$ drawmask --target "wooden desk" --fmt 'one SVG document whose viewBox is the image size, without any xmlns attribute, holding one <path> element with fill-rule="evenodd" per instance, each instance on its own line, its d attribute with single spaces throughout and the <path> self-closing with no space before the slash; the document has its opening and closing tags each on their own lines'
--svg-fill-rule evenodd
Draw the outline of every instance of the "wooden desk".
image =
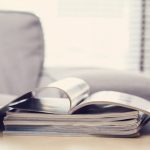
<svg viewBox="0 0 150 150">
<path fill-rule="evenodd" d="M 124 150 L 148 150 L 150 146 L 150 136 L 146 136 L 138 138 L 111 138 L 91 137 L 58 137 L 30 136 L 10 136 L 8 137 L 4 137 L 0 139 L 0 150 L 42 150 L 40 149 L 47 150 L 52 150 L 56 149 L 61 150 L 81 150 L 79 149 L 86 150 L 99 150 L 103 149 L 107 150 L 115 150 L 119 149 Z"/>
</svg>

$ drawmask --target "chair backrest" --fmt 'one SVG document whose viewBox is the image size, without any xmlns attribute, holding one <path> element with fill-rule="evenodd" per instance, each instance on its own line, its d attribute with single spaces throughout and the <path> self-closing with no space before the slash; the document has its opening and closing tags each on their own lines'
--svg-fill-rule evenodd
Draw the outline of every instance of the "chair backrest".
<svg viewBox="0 0 150 150">
<path fill-rule="evenodd" d="M 40 22 L 38 17 L 33 14 L 24 12 L 4 11 L 0 11 L 0 93 L 20 95 L 35 88 L 38 83 L 39 77 L 41 73 L 43 65 L 44 49 L 44 45 L 43 34 Z"/>
</svg>

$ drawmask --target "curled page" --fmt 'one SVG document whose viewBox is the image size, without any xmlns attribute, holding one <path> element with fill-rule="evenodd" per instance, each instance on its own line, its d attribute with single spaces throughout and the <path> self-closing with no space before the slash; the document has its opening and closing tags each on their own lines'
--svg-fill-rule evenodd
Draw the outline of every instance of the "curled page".
<svg viewBox="0 0 150 150">
<path fill-rule="evenodd" d="M 83 80 L 78 78 L 72 77 L 68 78 L 66 78 L 52 83 L 45 87 L 39 88 L 34 91 L 28 93 L 13 101 L 6 106 L 5 105 L 5 110 L 9 108 L 19 109 L 20 110 L 27 111 L 42 112 L 60 114 L 67 114 L 71 108 L 75 106 L 81 102 L 83 100 L 88 97 L 89 93 L 89 87 L 87 83 Z"/>
<path fill-rule="evenodd" d="M 89 90 L 90 88 L 88 84 L 83 80 L 79 78 L 71 77 L 70 78 L 66 78 L 61 80 L 59 80 L 48 85 L 48 86 L 37 89 L 33 95 L 36 97 L 38 97 L 37 94 L 39 95 L 40 92 L 48 88 L 49 90 L 56 89 L 60 92 L 64 94 L 65 98 L 69 98 L 68 99 L 70 102 L 70 108 L 74 107 L 75 106 L 81 102 L 83 100 L 89 96 Z"/>
</svg>

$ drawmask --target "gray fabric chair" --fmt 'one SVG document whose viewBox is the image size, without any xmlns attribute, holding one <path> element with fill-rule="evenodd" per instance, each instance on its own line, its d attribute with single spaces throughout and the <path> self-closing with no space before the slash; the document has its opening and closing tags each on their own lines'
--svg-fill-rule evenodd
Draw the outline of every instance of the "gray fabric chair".
<svg viewBox="0 0 150 150">
<path fill-rule="evenodd" d="M 34 15 L 29 13 L 19 12 L 5 11 L 1 11 L 0 14 L 0 93 L 15 94 L 19 95 L 36 87 L 39 81 L 39 77 L 41 74 L 43 65 L 44 55 L 44 43 L 43 34 L 40 22 L 38 17 Z"/>
<path fill-rule="evenodd" d="M 91 92 L 95 92 L 101 90 L 112 90 L 124 92 L 137 95 L 145 98 L 150 99 L 150 78 L 140 74 L 136 74 L 106 69 L 82 68 L 73 69 L 69 68 L 55 68 L 43 69 L 44 53 L 44 43 L 43 34 L 40 22 L 38 17 L 30 13 L 20 12 L 5 11 L 1 11 L 0 14 L 0 93 L 14 95 L 20 95 L 28 91 L 33 90 L 37 87 L 44 86 L 49 83 L 61 78 L 71 76 L 76 76 L 82 78 L 88 82 L 91 87 Z"/>
</svg>

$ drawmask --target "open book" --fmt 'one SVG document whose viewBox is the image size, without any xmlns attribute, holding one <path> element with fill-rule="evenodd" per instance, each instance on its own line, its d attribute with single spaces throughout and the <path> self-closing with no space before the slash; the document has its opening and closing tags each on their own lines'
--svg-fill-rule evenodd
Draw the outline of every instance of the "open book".
<svg viewBox="0 0 150 150">
<path fill-rule="evenodd" d="M 7 105 L 1 108 L 1 112 L 5 112 L 6 114 L 4 118 L 4 134 L 31 134 L 62 135 L 66 135 L 68 136 L 73 135 L 77 136 L 88 135 L 102 135 L 111 136 L 128 137 L 140 135 L 139 134 L 140 129 L 149 121 L 150 109 L 150 102 L 147 100 L 136 96 L 118 92 L 112 91 L 100 91 L 96 93 L 90 94 L 90 88 L 88 84 L 83 80 L 78 78 L 70 77 L 52 83 L 46 87 L 40 88 L 26 94 L 11 102 Z"/>
</svg>

